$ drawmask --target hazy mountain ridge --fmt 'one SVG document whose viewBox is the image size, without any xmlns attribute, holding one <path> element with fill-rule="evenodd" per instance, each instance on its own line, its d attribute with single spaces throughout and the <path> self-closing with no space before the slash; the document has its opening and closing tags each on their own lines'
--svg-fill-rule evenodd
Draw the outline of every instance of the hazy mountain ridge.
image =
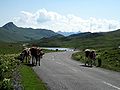
<svg viewBox="0 0 120 90">
<path fill-rule="evenodd" d="M 74 34 L 81 33 L 79 32 L 66 32 L 58 31 L 57 33 L 62 35 L 67 36 Z"/>
<path fill-rule="evenodd" d="M 58 34 L 50 30 L 44 29 L 37 29 L 27 28 L 17 27 L 17 26 L 12 23 L 14 22 L 10 22 L 6 24 L 2 27 L 0 27 L 0 41 L 8 42 L 12 42 L 25 41 L 35 40 L 40 39 L 44 37 L 49 37 L 53 36 L 58 35 Z"/>
</svg>

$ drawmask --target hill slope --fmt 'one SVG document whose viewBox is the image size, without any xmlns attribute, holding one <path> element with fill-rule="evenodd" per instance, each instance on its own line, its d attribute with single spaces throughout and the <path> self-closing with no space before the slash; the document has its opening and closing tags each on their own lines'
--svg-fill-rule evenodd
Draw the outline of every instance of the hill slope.
<svg viewBox="0 0 120 90">
<path fill-rule="evenodd" d="M 88 32 L 84 33 L 74 34 L 67 37 L 52 38 L 42 39 L 37 43 L 39 44 L 40 42 L 42 47 L 42 45 L 45 46 L 50 46 L 54 45 L 55 46 L 65 47 L 69 47 L 84 48 L 82 49 L 87 48 L 100 48 L 109 47 L 107 48 L 112 47 L 117 47 L 117 49 L 119 45 L 120 47 L 120 30 L 116 30 L 116 31 L 109 32 L 93 33 Z"/>
<path fill-rule="evenodd" d="M 14 22 L 10 22 L 6 24 L 2 27 L 0 27 L 0 41 L 7 42 L 13 42 L 24 41 L 28 41 L 40 39 L 44 37 L 49 37 L 53 36 L 58 35 L 58 34 L 50 30 L 44 29 L 37 29 L 27 28 L 17 27 L 17 26 L 12 23 Z"/>
</svg>

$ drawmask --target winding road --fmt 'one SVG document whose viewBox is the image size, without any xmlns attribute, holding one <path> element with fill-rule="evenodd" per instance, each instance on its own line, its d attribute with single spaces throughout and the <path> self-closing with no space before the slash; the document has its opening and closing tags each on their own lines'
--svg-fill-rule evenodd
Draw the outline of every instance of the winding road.
<svg viewBox="0 0 120 90">
<path fill-rule="evenodd" d="M 59 52 L 49 53 L 45 54 L 42 60 L 41 61 L 41 66 L 37 66 L 33 67 L 33 69 L 37 74 L 46 84 L 48 88 L 48 90 L 120 90 L 120 73 L 112 71 L 99 68 L 94 67 L 90 68 L 91 67 L 85 67 L 83 66 L 84 64 L 77 61 L 72 60 L 71 57 L 72 53 L 74 53 L 74 51 L 68 51 L 64 52 Z"/>
</svg>

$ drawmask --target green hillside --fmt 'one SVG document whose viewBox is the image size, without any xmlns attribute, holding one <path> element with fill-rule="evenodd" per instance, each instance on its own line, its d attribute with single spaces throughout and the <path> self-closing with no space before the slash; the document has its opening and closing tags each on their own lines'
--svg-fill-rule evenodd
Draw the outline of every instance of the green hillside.
<svg viewBox="0 0 120 90">
<path fill-rule="evenodd" d="M 42 46 L 54 46 L 65 47 L 69 47 L 84 48 L 82 49 L 87 48 L 104 48 L 109 47 L 107 48 L 112 47 L 116 47 L 120 46 L 120 30 L 115 30 L 117 31 L 107 32 L 102 33 L 104 32 L 98 33 L 89 33 L 91 32 L 82 33 L 71 35 L 67 37 L 62 37 L 48 38 L 44 38 L 38 41 L 37 43 L 41 45 Z"/>
<path fill-rule="evenodd" d="M 55 35 L 59 35 L 58 34 L 50 30 L 44 29 L 39 29 L 25 28 L 18 27 L 11 22 L 8 23 L 2 27 L 0 27 L 0 41 L 7 42 L 13 42 L 24 41 L 28 41 L 40 39 L 44 37 L 50 37 Z"/>
</svg>

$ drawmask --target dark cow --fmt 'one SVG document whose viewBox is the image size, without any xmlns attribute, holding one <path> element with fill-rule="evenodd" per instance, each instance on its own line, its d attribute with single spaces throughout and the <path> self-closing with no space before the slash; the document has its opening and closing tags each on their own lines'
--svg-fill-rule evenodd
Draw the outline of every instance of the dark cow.
<svg viewBox="0 0 120 90">
<path fill-rule="evenodd" d="M 85 52 L 85 58 L 86 62 L 85 60 L 85 67 L 88 63 L 88 66 L 91 66 L 91 68 L 93 64 L 96 65 L 95 61 L 96 59 L 96 55 L 94 50 L 86 49 Z"/>
<path fill-rule="evenodd" d="M 26 61 L 27 64 L 28 62 L 28 61 L 30 58 L 30 53 L 29 48 L 25 48 L 20 54 L 17 58 L 18 59 L 22 62 L 24 62 L 24 58 Z"/>
<path fill-rule="evenodd" d="M 43 49 L 37 48 L 37 57 L 36 66 L 38 61 L 40 67 L 40 61 L 44 54 L 45 53 L 41 50 Z"/>
<path fill-rule="evenodd" d="M 39 67 L 40 65 L 40 60 L 44 54 L 42 50 L 42 49 L 36 47 L 32 47 L 30 50 L 32 58 L 32 64 L 34 65 L 35 64 L 36 66 L 38 61 L 39 63 Z"/>
<path fill-rule="evenodd" d="M 94 50 L 93 49 L 90 53 L 90 54 L 89 58 L 90 56 L 91 65 L 92 67 L 92 64 L 96 66 L 95 59 L 96 61 L 96 55 Z"/>
<path fill-rule="evenodd" d="M 32 61 L 33 66 L 36 60 L 37 62 L 37 47 L 34 47 L 30 48 L 30 49 L 32 60 Z"/>
</svg>

